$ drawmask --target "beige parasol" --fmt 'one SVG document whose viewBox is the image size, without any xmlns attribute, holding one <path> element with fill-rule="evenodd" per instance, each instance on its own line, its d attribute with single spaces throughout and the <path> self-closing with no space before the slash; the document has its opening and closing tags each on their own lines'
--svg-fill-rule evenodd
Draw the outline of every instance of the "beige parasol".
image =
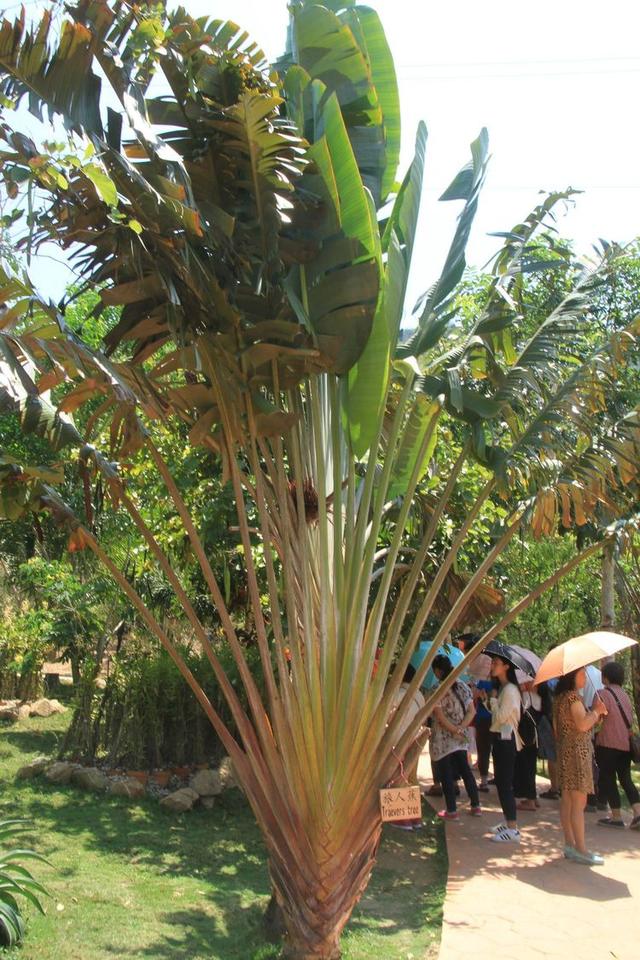
<svg viewBox="0 0 640 960">
<path fill-rule="evenodd" d="M 537 684 L 563 675 L 614 654 L 638 642 L 624 635 L 608 631 L 594 631 L 571 639 L 552 649 L 545 657 L 536 674 L 534 683 Z"/>
</svg>

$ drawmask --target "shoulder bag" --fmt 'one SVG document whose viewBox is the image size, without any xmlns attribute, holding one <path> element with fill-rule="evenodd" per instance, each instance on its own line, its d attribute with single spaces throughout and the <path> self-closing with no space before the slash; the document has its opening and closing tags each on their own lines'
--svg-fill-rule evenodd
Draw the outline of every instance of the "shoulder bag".
<svg viewBox="0 0 640 960">
<path fill-rule="evenodd" d="M 613 696 L 625 724 L 628 730 L 629 740 L 629 749 L 631 756 L 632 762 L 636 764 L 640 763 L 640 735 L 633 732 L 631 724 L 625 713 L 617 696 L 609 686 L 607 690 Z"/>
<path fill-rule="evenodd" d="M 519 723 L 518 724 L 518 733 L 522 741 L 524 746 L 535 746 L 537 750 L 539 744 L 538 739 L 538 726 L 532 708 L 523 706 Z"/>
</svg>

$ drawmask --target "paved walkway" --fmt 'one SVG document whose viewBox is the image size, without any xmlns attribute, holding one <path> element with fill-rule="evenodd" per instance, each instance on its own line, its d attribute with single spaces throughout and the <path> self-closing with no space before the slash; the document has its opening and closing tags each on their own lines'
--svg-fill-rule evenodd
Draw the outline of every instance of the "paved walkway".
<svg viewBox="0 0 640 960">
<path fill-rule="evenodd" d="M 597 817 L 604 814 L 586 814 L 588 847 L 605 855 L 605 865 L 594 869 L 563 859 L 558 801 L 541 800 L 538 812 L 518 812 L 522 838 L 520 846 L 491 843 L 486 829 L 502 819 L 494 787 L 489 794 L 480 795 L 486 812 L 481 819 L 467 816 L 468 803 L 464 794 L 460 805 L 461 821 L 446 824 L 449 871 L 439 960 L 640 960 L 640 831 L 621 831 L 596 825 Z M 418 768 L 421 783 L 430 785 L 428 760 Z M 429 798 L 436 810 L 443 807 L 442 798 Z"/>
</svg>

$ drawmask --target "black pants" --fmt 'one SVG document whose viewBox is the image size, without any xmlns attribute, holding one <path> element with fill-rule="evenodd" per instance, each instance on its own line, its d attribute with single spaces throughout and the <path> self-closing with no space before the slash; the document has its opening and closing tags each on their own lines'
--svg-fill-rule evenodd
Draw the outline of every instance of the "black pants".
<svg viewBox="0 0 640 960">
<path fill-rule="evenodd" d="M 479 717 L 476 714 L 475 725 L 478 770 L 483 781 L 487 779 L 489 768 L 489 762 L 491 754 L 491 735 L 490 733 L 491 717 Z"/>
<path fill-rule="evenodd" d="M 521 750 L 516 752 L 514 767 L 514 796 L 517 798 L 524 798 L 528 800 L 535 800 L 537 795 L 536 786 L 537 746 L 534 744 L 529 746 L 523 746 Z"/>
<path fill-rule="evenodd" d="M 437 770 L 438 778 L 442 786 L 447 812 L 456 812 L 456 781 L 461 777 L 463 781 L 471 802 L 471 805 L 475 807 L 479 806 L 479 795 L 476 782 L 469 765 L 466 750 L 456 750 L 437 761 Z"/>
<path fill-rule="evenodd" d="M 494 773 L 499 800 L 506 821 L 516 821 L 517 817 L 513 783 L 516 752 L 515 738 L 512 734 L 511 740 L 503 740 L 499 733 L 492 733 L 492 750 Z"/>
<path fill-rule="evenodd" d="M 621 806 L 621 800 L 617 785 L 617 779 L 624 790 L 630 804 L 640 803 L 640 795 L 631 778 L 631 757 L 630 752 L 608 747 L 596 746 L 596 758 L 599 769 L 599 788 L 598 795 L 603 801 L 608 802 L 612 809 L 619 810 Z"/>
</svg>

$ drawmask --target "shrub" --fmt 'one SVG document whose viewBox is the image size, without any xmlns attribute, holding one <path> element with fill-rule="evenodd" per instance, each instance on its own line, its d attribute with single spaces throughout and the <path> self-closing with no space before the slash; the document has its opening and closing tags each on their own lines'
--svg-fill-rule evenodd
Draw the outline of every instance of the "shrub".
<svg viewBox="0 0 640 960">
<path fill-rule="evenodd" d="M 28 828 L 27 822 L 20 820 L 0 821 L 0 946 L 13 946 L 21 941 L 24 935 L 25 927 L 18 898 L 23 898 L 32 903 L 40 912 L 45 913 L 39 897 L 48 896 L 46 889 L 34 879 L 30 871 L 19 862 L 29 859 L 47 862 L 45 858 L 33 851 L 24 849 L 3 850 L 7 841 Z"/>
<path fill-rule="evenodd" d="M 2 624 L 0 639 L 0 698 L 25 700 L 34 699 L 40 694 L 42 687 L 41 672 L 45 654 L 46 642 L 43 638 L 46 634 L 46 628 L 43 624 L 43 618 L 47 614 L 29 610 L 18 609 L 15 604 L 7 603 L 1 612 Z"/>
<path fill-rule="evenodd" d="M 92 710 L 91 760 L 99 757 L 112 766 L 145 769 L 170 765 L 185 765 L 219 760 L 224 751 L 211 725 L 167 653 L 152 642 L 129 639 L 112 661 L 110 673 L 101 697 L 94 699 Z M 214 707 L 227 723 L 231 723 L 230 713 L 206 656 L 197 649 L 178 645 L 188 666 L 201 684 Z M 215 645 L 217 654 L 243 701 L 243 693 L 236 666 L 225 641 L 218 641 Z M 260 677 L 260 663 L 257 648 L 249 646 L 246 653 L 250 668 L 256 677 Z M 70 739 L 68 752 L 73 752 L 74 744 Z"/>
</svg>

